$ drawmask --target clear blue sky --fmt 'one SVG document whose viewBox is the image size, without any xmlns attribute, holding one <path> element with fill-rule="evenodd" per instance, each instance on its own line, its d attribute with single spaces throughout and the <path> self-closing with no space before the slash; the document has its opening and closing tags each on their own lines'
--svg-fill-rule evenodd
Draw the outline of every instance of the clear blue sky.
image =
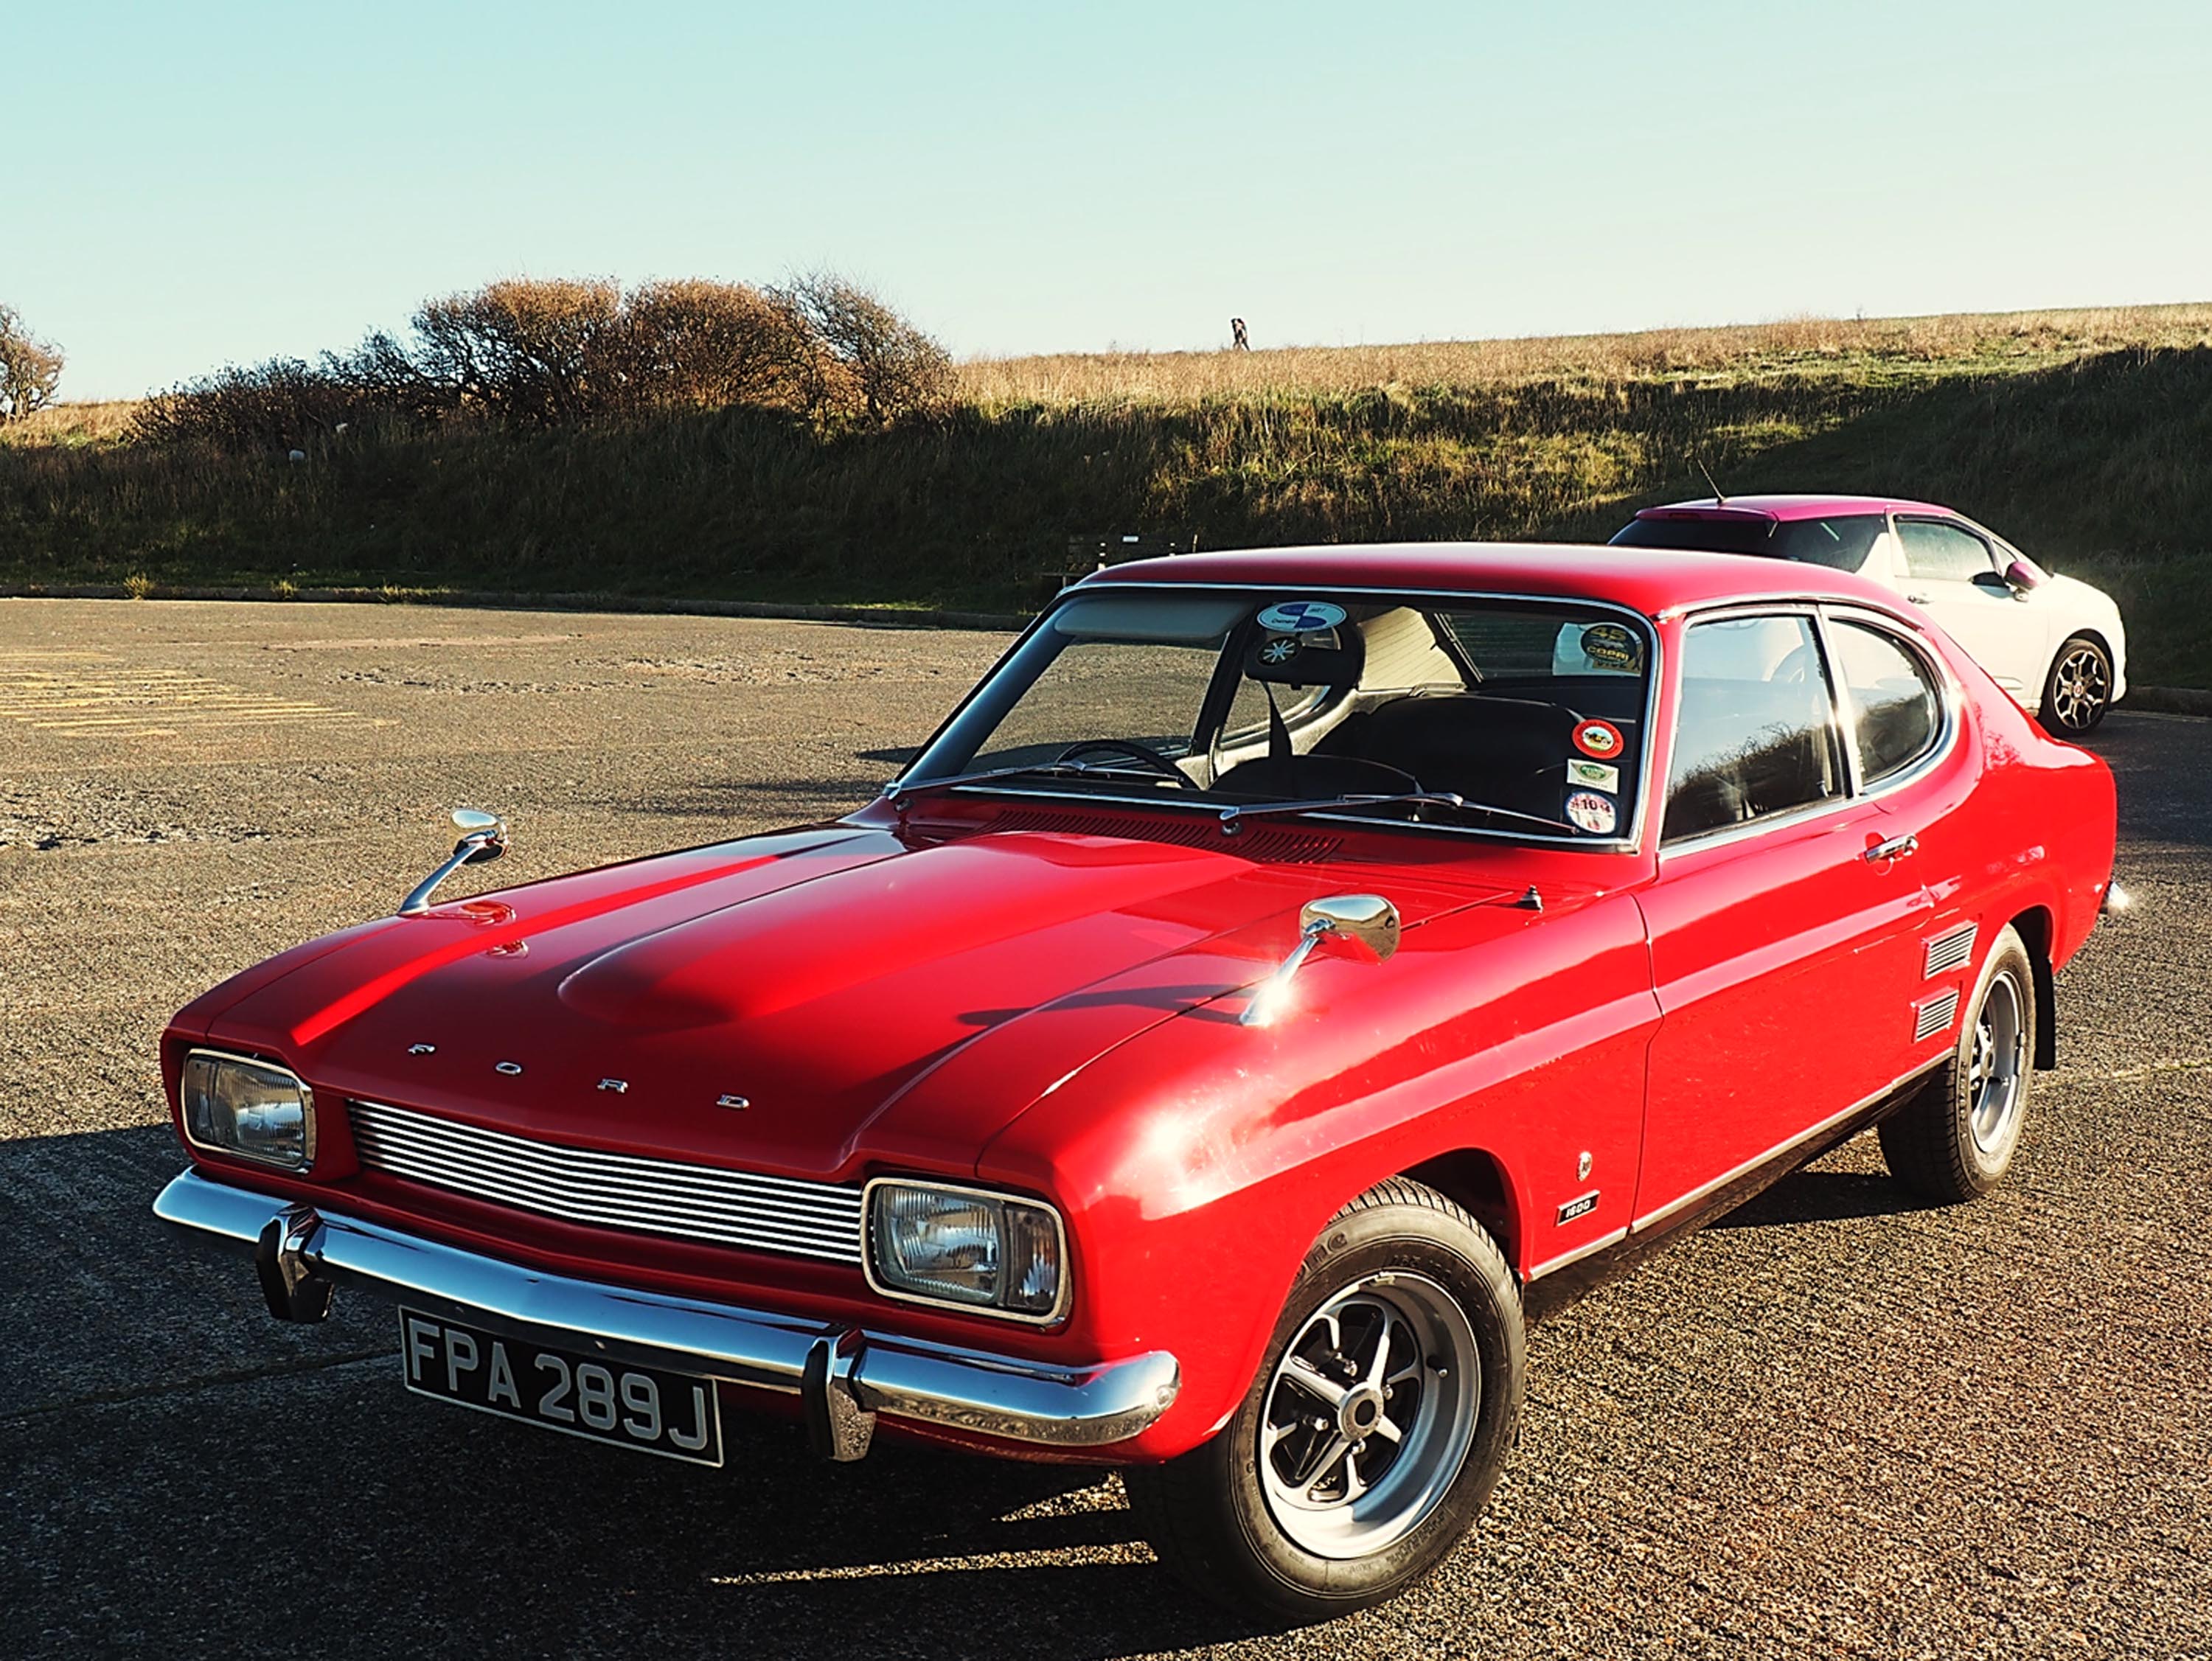
<svg viewBox="0 0 2212 1661">
<path fill-rule="evenodd" d="M 2198 0 L 2056 4 L 1522 0 L 1516 4 L 917 3 L 625 3 L 123 4 L 10 0 L 3 29 L 9 136 L 0 172 L 0 295 L 68 351 L 64 397 L 130 396 L 222 364 L 350 344 L 371 325 L 398 326 L 420 299 L 507 275 L 714 276 L 763 281 L 823 264 L 867 279 L 960 354 L 1220 345 L 1235 312 L 1261 345 L 1546 333 L 1778 318 L 2212 298 L 2212 7 Z"/>
</svg>

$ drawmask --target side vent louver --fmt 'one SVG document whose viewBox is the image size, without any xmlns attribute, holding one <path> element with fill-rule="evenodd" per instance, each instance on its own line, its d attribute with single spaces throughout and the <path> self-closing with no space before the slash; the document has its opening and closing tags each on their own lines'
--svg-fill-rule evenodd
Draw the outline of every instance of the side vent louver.
<svg viewBox="0 0 2212 1661">
<path fill-rule="evenodd" d="M 1945 991 L 1916 1006 L 1914 1040 L 1920 1041 L 1948 1030 L 1955 1018 L 1960 1003 L 1960 993 L 1954 989 Z"/>
<path fill-rule="evenodd" d="M 1927 940 L 1925 949 L 1924 978 L 1932 978 L 1957 969 L 1970 961 L 1977 934 L 1977 925 L 1967 922 Z"/>
</svg>

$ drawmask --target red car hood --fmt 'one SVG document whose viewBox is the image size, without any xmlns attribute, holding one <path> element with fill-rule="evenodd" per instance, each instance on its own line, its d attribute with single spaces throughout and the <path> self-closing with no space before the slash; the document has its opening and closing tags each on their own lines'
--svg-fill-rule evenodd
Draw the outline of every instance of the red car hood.
<svg viewBox="0 0 2212 1661">
<path fill-rule="evenodd" d="M 550 1139 L 817 1177 L 848 1177 L 870 1161 L 967 1159 L 1042 1094 L 1118 1042 L 1263 975 L 1295 940 L 1297 907 L 1318 894 L 1382 887 L 1410 926 L 1498 891 L 1334 864 L 1264 863 L 1224 847 L 1042 830 L 994 832 L 944 842 L 909 842 L 890 832 L 839 825 L 750 840 L 584 874 L 353 930 L 248 972 L 179 1017 L 184 1033 L 283 1057 L 320 1092 L 411 1106 Z M 956 1057 L 957 1092 L 916 1089 Z"/>
</svg>

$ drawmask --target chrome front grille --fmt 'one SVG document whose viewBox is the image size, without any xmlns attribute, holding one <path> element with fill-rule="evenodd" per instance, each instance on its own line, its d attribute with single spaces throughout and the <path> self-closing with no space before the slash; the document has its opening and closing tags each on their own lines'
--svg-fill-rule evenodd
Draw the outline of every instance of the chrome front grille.
<svg viewBox="0 0 2212 1661">
<path fill-rule="evenodd" d="M 1927 940 L 1925 946 L 1923 978 L 1931 978 L 1960 968 L 1970 960 L 1977 933 L 1977 924 L 1968 922 Z"/>
<path fill-rule="evenodd" d="M 1948 1029 L 1955 1018 L 1960 1000 L 1959 992 L 1954 989 L 1943 992 L 1917 1006 L 1914 1037 L 1916 1041 L 1923 1040 Z"/>
<path fill-rule="evenodd" d="M 385 1104 L 355 1100 L 347 1105 L 361 1164 L 369 1170 L 567 1221 L 769 1252 L 798 1255 L 857 1265 L 862 1261 L 862 1196 L 860 1189 L 618 1153 L 559 1146 Z"/>
</svg>

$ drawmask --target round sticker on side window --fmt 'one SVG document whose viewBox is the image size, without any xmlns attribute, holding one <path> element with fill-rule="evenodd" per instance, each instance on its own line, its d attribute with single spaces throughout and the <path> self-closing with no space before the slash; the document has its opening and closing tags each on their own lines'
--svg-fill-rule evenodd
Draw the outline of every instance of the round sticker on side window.
<svg viewBox="0 0 2212 1661">
<path fill-rule="evenodd" d="M 1262 629 L 1276 633 L 1296 634 L 1315 633 L 1336 627 L 1346 621 L 1347 613 L 1340 607 L 1324 602 L 1309 600 L 1279 603 L 1260 611 L 1256 621 Z"/>
<path fill-rule="evenodd" d="M 1619 810 L 1613 798 L 1595 791 L 1583 791 L 1568 795 L 1565 803 L 1565 812 L 1570 821 L 1577 827 L 1594 834 L 1608 835 L 1616 831 Z"/>
<path fill-rule="evenodd" d="M 1620 624 L 1601 623 L 1583 629 L 1579 641 L 1583 653 L 1591 664 L 1607 669 L 1632 672 L 1641 668 L 1642 644 L 1630 629 Z"/>
<path fill-rule="evenodd" d="M 1619 728 L 1604 720 L 1590 719 L 1581 722 L 1574 728 L 1571 737 L 1576 748 L 1587 755 L 1603 761 L 1609 761 L 1620 755 L 1626 744 Z"/>
</svg>

